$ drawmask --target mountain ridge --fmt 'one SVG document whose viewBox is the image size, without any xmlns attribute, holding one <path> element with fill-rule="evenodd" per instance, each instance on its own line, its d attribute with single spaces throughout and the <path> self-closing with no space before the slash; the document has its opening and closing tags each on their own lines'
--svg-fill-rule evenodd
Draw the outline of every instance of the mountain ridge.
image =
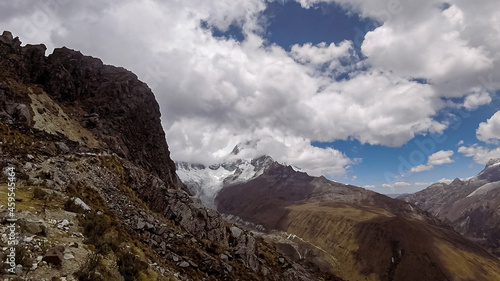
<svg viewBox="0 0 500 281">
<path fill-rule="evenodd" d="M 485 166 L 485 168 L 476 176 L 466 181 L 456 179 L 449 184 L 443 183 L 436 183 L 431 185 L 425 189 L 416 193 L 399 197 L 397 199 L 412 203 L 421 208 L 428 211 L 452 226 L 458 232 L 481 245 L 496 255 L 500 256 L 500 212 L 500 200 L 498 196 L 500 189 L 500 159 L 491 159 Z"/>
<path fill-rule="evenodd" d="M 290 167 L 275 163 L 261 175 L 245 183 L 224 187 L 218 194 L 215 201 L 219 211 L 223 213 L 233 215 L 257 225 L 262 225 L 270 240 L 290 254 L 289 258 L 306 258 L 324 271 L 330 272 L 347 280 L 492 280 L 500 277 L 500 265 L 497 259 L 479 246 L 464 238 L 438 219 L 410 204 L 361 188 L 333 182 L 321 177 L 312 177 L 304 173 L 296 172 Z M 469 255 L 474 256 L 477 261 L 470 261 Z M 445 257 L 453 255 L 453 263 Z M 472 269 L 469 273 L 464 272 L 463 268 Z M 290 239 L 282 239 L 286 236 L 294 237 Z M 276 235 L 282 237 L 273 240 Z"/>
</svg>

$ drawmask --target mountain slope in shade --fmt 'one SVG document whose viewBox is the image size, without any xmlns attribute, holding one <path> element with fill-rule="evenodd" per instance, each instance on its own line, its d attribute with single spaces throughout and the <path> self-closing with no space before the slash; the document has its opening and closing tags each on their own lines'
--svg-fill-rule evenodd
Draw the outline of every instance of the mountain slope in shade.
<svg viewBox="0 0 500 281">
<path fill-rule="evenodd" d="M 399 199 L 412 203 L 423 209 L 428 211 L 444 221 L 450 224 L 454 229 L 472 240 L 477 242 L 496 255 L 500 257 L 500 159 L 491 159 L 483 170 L 477 176 L 466 181 L 462 181 L 456 178 L 451 184 L 440 183 L 436 183 L 421 191 L 416 193 L 399 197 Z"/>
<path fill-rule="evenodd" d="M 223 188 L 218 194 L 215 201 L 220 212 L 233 215 L 250 222 L 264 226 L 269 238 L 291 258 L 308 261 L 315 264 L 320 270 L 330 272 L 347 280 L 500 280 L 500 262 L 492 255 L 474 243 L 466 239 L 425 212 L 418 209 L 409 204 L 360 188 L 341 184 L 329 181 L 323 177 L 312 177 L 304 173 L 294 171 L 291 167 L 273 163 L 262 175 L 247 182 Z"/>
</svg>

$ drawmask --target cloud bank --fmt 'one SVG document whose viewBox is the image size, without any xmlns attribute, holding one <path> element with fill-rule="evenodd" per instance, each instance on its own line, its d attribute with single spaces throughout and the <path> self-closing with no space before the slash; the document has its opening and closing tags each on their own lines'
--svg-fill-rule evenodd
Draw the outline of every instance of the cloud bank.
<svg viewBox="0 0 500 281">
<path fill-rule="evenodd" d="M 466 1 L 450 1 L 448 5 L 428 0 L 422 1 L 298 0 L 306 8 L 314 8 L 319 2 L 336 2 L 349 11 L 378 21 L 380 26 L 369 32 L 359 42 L 347 41 L 332 43 L 293 45 L 289 53 L 280 46 L 268 43 L 263 35 L 267 20 L 265 12 L 267 2 L 263 0 L 175 1 L 134 0 L 81 1 L 53 0 L 45 2 L 26 0 L 0 3 L 1 25 L 20 37 L 24 43 L 45 42 L 51 48 L 64 45 L 103 59 L 105 63 L 123 66 L 133 71 L 152 88 L 160 104 L 163 124 L 174 160 L 204 163 L 216 162 L 227 154 L 238 143 L 259 139 L 259 145 L 251 152 L 256 155 L 269 154 L 276 160 L 299 166 L 311 174 L 341 175 L 357 161 L 334 149 L 313 147 L 312 141 L 330 142 L 336 140 L 356 139 L 363 143 L 397 147 L 403 145 L 417 135 L 444 131 L 449 124 L 436 119 L 436 115 L 447 106 L 446 99 L 460 98 L 464 107 L 473 110 L 491 101 L 490 93 L 500 87 L 495 81 L 500 81 L 500 2 L 486 0 L 480 5 Z M 231 25 L 240 27 L 245 40 L 213 36 L 212 30 L 226 31 Z M 478 130 L 479 137 L 492 141 L 495 133 L 493 119 Z M 354 45 L 360 43 L 361 55 L 356 54 Z M 477 146 L 461 152 L 481 149 Z"/>
</svg>

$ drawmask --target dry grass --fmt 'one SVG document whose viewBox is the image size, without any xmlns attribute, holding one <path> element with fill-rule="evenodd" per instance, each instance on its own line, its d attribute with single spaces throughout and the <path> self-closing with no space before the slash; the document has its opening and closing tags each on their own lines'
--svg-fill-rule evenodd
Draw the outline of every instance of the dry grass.
<svg viewBox="0 0 500 281">
<path fill-rule="evenodd" d="M 34 128 L 56 135 L 59 133 L 65 136 L 69 139 L 95 148 L 99 147 L 99 143 L 95 136 L 88 130 L 84 128 L 76 121 L 64 112 L 65 111 L 42 90 L 38 88 L 34 90 L 32 88 L 28 88 L 29 96 L 31 99 L 31 107 L 34 114 L 33 118 L 34 124 Z"/>
</svg>

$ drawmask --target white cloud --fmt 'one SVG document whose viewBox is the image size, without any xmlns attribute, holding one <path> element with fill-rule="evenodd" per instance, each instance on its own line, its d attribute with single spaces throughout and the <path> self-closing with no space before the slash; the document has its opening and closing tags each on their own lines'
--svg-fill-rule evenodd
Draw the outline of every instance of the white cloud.
<svg viewBox="0 0 500 281">
<path fill-rule="evenodd" d="M 474 145 L 467 147 L 463 146 L 458 148 L 458 152 L 462 153 L 466 156 L 469 157 L 473 157 L 473 158 L 476 163 L 485 165 L 490 159 L 495 158 L 500 158 L 500 147 L 492 149 L 487 148 L 482 146 L 477 145 L 479 144 L 474 144 Z"/>
<path fill-rule="evenodd" d="M 51 48 L 64 45 L 101 58 L 106 63 L 123 66 L 133 71 L 153 89 L 161 107 L 163 124 L 173 158 L 177 160 L 199 162 L 212 162 L 222 157 L 238 142 L 261 139 L 259 148 L 254 153 L 267 152 L 277 160 L 296 165 L 313 174 L 340 175 L 356 162 L 337 150 L 312 147 L 311 142 L 354 138 L 364 143 L 392 146 L 401 146 L 418 134 L 443 131 L 448 126 L 433 119 L 447 104 L 441 100 L 445 97 L 464 97 L 464 108 L 473 109 L 492 101 L 489 92 L 496 87 L 500 70 L 500 2 L 491 0 L 477 4 L 466 1 L 452 1 L 450 7 L 444 11 L 435 1 L 396 1 L 332 0 L 365 17 L 376 18 L 382 24 L 367 35 L 361 46 L 366 60 L 353 55 L 354 42 L 294 45 L 289 53 L 279 46 L 266 44 L 262 34 L 265 21 L 266 0 L 172 1 L 138 0 L 112 1 L 70 1 L 54 0 L 58 5 L 48 8 L 39 1 L 27 0 L 0 3 L 0 25 L 18 35 L 24 43 L 45 43 Z M 232 23 L 240 27 L 246 39 L 242 42 L 212 37 L 211 32 L 200 25 L 203 20 L 210 27 L 226 30 Z M 350 71 L 349 78 L 342 81 L 331 79 L 332 73 Z M 308 7 L 322 1 L 316 0 L 300 0 L 301 5 Z M 493 138 L 493 130 L 483 130 L 481 138 Z M 430 84 L 420 84 L 410 78 L 426 78 Z M 344 63 L 346 57 L 352 64 Z"/>
<path fill-rule="evenodd" d="M 445 97 L 463 97 L 475 91 L 478 87 L 492 91 L 500 88 L 500 66 L 499 62 L 500 40 L 500 2 L 493 0 L 482 1 L 481 8 L 469 1 L 461 0 L 447 1 L 448 6 L 445 10 L 443 4 L 432 0 L 424 0 L 420 1 L 406 0 L 391 1 L 379 0 L 368 1 L 362 0 L 297 0 L 304 7 L 311 7 L 318 3 L 325 2 L 335 2 L 368 18 L 376 19 L 382 24 L 366 35 L 362 44 L 362 51 L 374 67 L 392 71 L 406 77 L 423 78 L 430 82 L 435 90 Z"/>
<path fill-rule="evenodd" d="M 416 166 L 411 168 L 411 172 L 420 172 L 430 170 L 434 167 L 431 165 L 418 165 L 420 166 Z"/>
<path fill-rule="evenodd" d="M 485 122 L 480 123 L 478 128 L 476 131 L 476 135 L 479 140 L 486 142 L 491 142 L 498 141 L 500 138 L 500 111 L 497 111 L 494 115 Z"/>
<path fill-rule="evenodd" d="M 428 160 L 428 164 L 431 165 L 435 166 L 436 165 L 441 165 L 455 162 L 450 158 L 454 153 L 454 152 L 450 150 L 446 150 L 448 151 L 440 151 L 433 154 L 429 156 Z"/>
<path fill-rule="evenodd" d="M 430 170 L 435 166 L 455 162 L 450 158 L 454 153 L 454 152 L 450 150 L 446 150 L 448 151 L 439 151 L 433 154 L 428 157 L 428 161 L 426 165 L 421 165 L 410 168 L 412 172 L 420 172 Z"/>
<path fill-rule="evenodd" d="M 478 107 L 482 105 L 489 104 L 492 100 L 488 92 L 477 92 L 466 96 L 466 97 L 464 101 L 464 107 L 469 110 L 473 110 L 478 108 Z"/>
<path fill-rule="evenodd" d="M 341 60 L 348 60 L 352 63 L 359 60 L 354 53 L 353 46 L 351 41 L 344 41 L 337 45 L 333 43 L 327 44 L 323 42 L 313 46 L 312 43 L 308 43 L 301 45 L 296 44 L 291 47 L 290 56 L 300 63 L 312 66 L 314 70 L 326 66 L 330 73 L 333 71 L 337 73 L 347 71 L 342 65 Z"/>
<path fill-rule="evenodd" d="M 411 186 L 411 184 L 407 182 L 398 182 L 394 183 L 395 188 L 396 187 L 400 187 Z"/>
<path fill-rule="evenodd" d="M 432 184 L 433 183 L 423 182 L 416 182 L 415 185 L 418 186 L 428 186 Z"/>
<path fill-rule="evenodd" d="M 363 186 L 365 189 L 372 189 L 376 187 L 375 185 L 367 185 Z"/>
</svg>

